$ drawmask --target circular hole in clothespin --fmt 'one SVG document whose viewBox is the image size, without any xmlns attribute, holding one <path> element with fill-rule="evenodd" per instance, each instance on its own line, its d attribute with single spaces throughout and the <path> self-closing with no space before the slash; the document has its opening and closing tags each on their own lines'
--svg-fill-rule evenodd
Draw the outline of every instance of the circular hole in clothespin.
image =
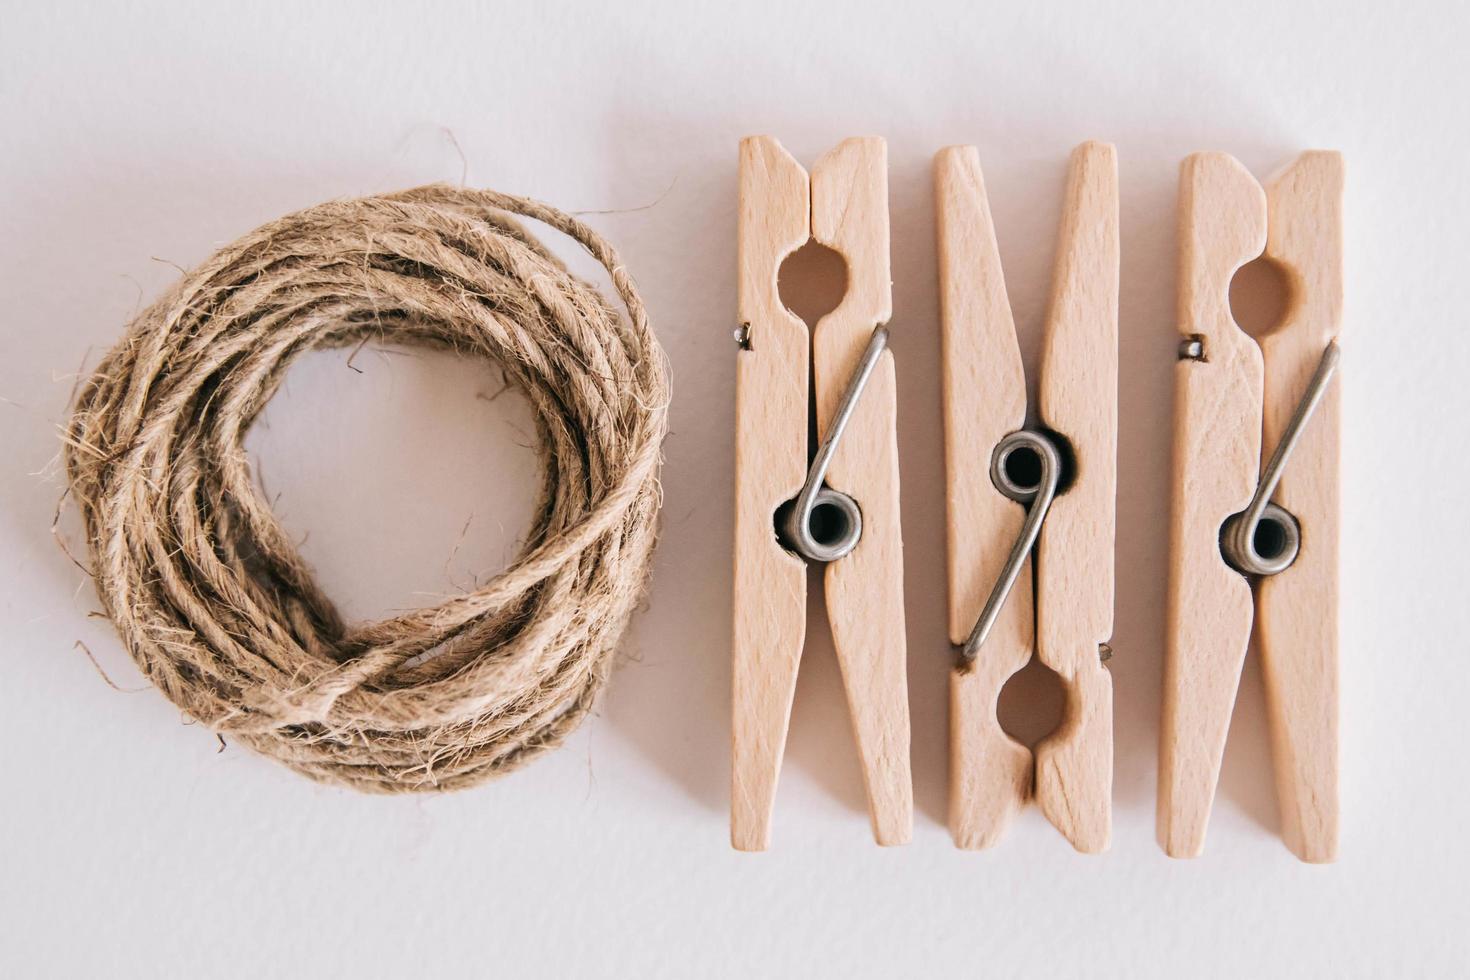
<svg viewBox="0 0 1470 980">
<path fill-rule="evenodd" d="M 1242 266 L 1232 278 L 1229 290 L 1229 303 L 1232 316 L 1243 331 L 1254 338 L 1259 339 L 1277 330 L 1285 323 L 1294 300 L 1294 291 L 1289 271 L 1276 260 L 1263 255 Z"/>
<path fill-rule="evenodd" d="M 1024 667 L 1005 681 L 997 698 L 996 717 L 1001 729 L 1013 739 L 1032 749 L 1062 724 L 1067 712 L 1067 690 L 1059 675 L 1037 657 L 1033 657 Z"/>
<path fill-rule="evenodd" d="M 840 305 L 848 289 L 847 261 L 840 253 L 814 240 L 810 239 L 802 247 L 791 253 L 783 261 L 778 272 L 778 290 L 782 303 L 809 326 L 814 326 L 817 321 Z"/>
</svg>

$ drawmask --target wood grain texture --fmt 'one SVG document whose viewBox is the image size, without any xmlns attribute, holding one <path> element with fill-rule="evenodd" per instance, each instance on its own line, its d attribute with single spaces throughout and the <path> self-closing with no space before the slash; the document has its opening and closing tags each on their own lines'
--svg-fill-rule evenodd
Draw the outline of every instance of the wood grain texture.
<svg viewBox="0 0 1470 980">
<path fill-rule="evenodd" d="M 1112 685 L 1110 673 L 1100 660 L 1099 645 L 1111 637 L 1113 627 L 1117 420 L 1119 234 L 1117 162 L 1113 146 L 1092 141 L 1077 147 L 1072 157 L 1060 231 L 1052 293 L 1043 344 L 1039 394 L 1042 423 L 1070 444 L 1073 468 L 1070 484 L 1055 500 L 1043 524 L 1036 552 L 1036 655 L 1061 678 L 1067 690 L 1067 711 L 1062 725 L 1036 748 L 1036 797 L 1046 816 L 1080 852 L 1105 851 L 1110 840 L 1113 751 Z"/>
<path fill-rule="evenodd" d="M 1336 858 L 1338 835 L 1338 587 L 1340 396 L 1342 380 L 1339 372 L 1318 405 L 1285 469 L 1273 499 L 1296 517 L 1302 528 L 1301 550 L 1287 570 L 1261 580 L 1256 587 L 1256 630 L 1266 689 L 1283 838 L 1288 847 L 1305 862 L 1329 862 Z M 1260 340 L 1264 361 L 1263 455 L 1274 450 L 1327 345 L 1338 336 L 1343 311 L 1342 232 L 1343 162 L 1339 153 L 1318 151 L 1301 155 L 1267 183 L 1268 233 L 1265 254 L 1287 272 L 1292 301 L 1280 327 Z"/>
<path fill-rule="evenodd" d="M 935 158 L 936 211 L 942 332 L 942 371 L 946 469 L 947 547 L 950 641 L 959 645 L 967 639 L 1024 520 L 1025 508 L 998 492 L 988 475 L 991 451 L 1003 437 L 1025 426 L 1026 403 L 1024 372 L 978 154 L 974 147 L 949 147 Z M 1028 560 L 975 664 L 952 672 L 950 686 L 950 831 L 957 846 L 972 849 L 995 845 L 1031 791 L 1033 763 L 1031 752 L 1001 729 L 996 712 L 1000 692 L 1008 679 L 1031 659 L 1033 638 L 1032 574 Z"/>
<path fill-rule="evenodd" d="M 876 365 L 831 464 L 826 483 L 859 501 L 864 529 L 855 550 L 826 568 L 827 608 L 864 775 L 875 839 L 882 845 L 906 844 L 912 835 L 912 791 L 896 416 L 896 386 L 893 355 L 886 350 Z M 811 172 L 811 228 L 814 239 L 841 254 L 847 263 L 848 289 L 841 303 L 817 323 L 812 343 L 818 426 L 823 435 L 876 326 L 887 323 L 891 313 L 886 143 L 877 137 L 844 140 L 815 164 Z"/>
<path fill-rule="evenodd" d="M 1261 186 L 1237 161 L 1222 152 L 1191 155 L 1181 166 L 1179 320 L 1182 337 L 1198 336 L 1204 344 L 1203 360 L 1181 359 L 1177 366 L 1163 713 L 1161 731 L 1157 827 L 1160 843 L 1172 857 L 1196 856 L 1201 852 L 1253 618 L 1252 597 L 1249 582 L 1225 563 L 1218 542 L 1222 523 L 1247 505 L 1254 491 L 1260 465 L 1263 365 L 1260 347 L 1236 325 L 1229 307 L 1229 285 L 1237 269 L 1260 254 L 1266 242 L 1266 200 Z"/>
<path fill-rule="evenodd" d="M 783 259 L 809 238 L 809 181 L 806 172 L 773 138 L 756 136 L 741 142 L 738 241 L 739 317 L 749 328 L 749 348 L 738 352 L 736 410 L 736 487 L 733 601 L 732 845 L 739 850 L 762 850 L 769 845 L 772 811 L 787 735 L 806 623 L 806 565 L 777 542 L 773 520 L 776 509 L 799 492 L 807 469 L 809 339 L 806 326 L 781 303 L 777 278 Z"/>
</svg>

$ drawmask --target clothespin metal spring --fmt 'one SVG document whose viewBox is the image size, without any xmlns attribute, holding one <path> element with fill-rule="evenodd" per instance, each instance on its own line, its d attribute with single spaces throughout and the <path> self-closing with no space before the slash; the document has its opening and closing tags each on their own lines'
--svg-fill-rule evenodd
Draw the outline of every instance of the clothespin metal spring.
<svg viewBox="0 0 1470 980">
<path fill-rule="evenodd" d="M 809 561 L 826 563 L 838 560 L 852 551 L 860 540 L 862 532 L 861 508 L 853 497 L 824 485 L 825 476 L 842 436 L 886 344 L 888 333 L 885 327 L 877 326 L 850 380 L 834 417 L 811 463 L 805 484 L 793 503 L 784 508 L 777 521 L 783 544 Z"/>
<path fill-rule="evenodd" d="M 1227 562 L 1241 574 L 1265 576 L 1277 574 L 1292 565 L 1299 553 L 1301 532 L 1299 523 L 1293 515 L 1270 500 L 1278 485 L 1286 462 L 1298 441 L 1302 431 L 1324 394 L 1336 370 L 1340 357 L 1338 345 L 1334 340 L 1326 348 L 1311 379 L 1262 475 L 1252 500 L 1245 510 L 1227 519 L 1221 530 L 1221 550 Z"/>
<path fill-rule="evenodd" d="M 1042 524 L 1055 497 L 1062 473 L 1062 457 L 1054 441 L 1038 431 L 1020 430 L 1007 436 L 997 444 L 992 454 L 990 472 L 992 481 L 998 490 L 1007 497 L 1028 507 L 1027 515 L 1006 562 L 986 601 L 976 623 L 961 650 L 961 658 L 968 663 L 974 660 L 998 618 L 1000 611 L 1040 533 Z M 1007 466 L 1023 450 L 1034 455 L 1037 465 L 1035 476 Z"/>
</svg>

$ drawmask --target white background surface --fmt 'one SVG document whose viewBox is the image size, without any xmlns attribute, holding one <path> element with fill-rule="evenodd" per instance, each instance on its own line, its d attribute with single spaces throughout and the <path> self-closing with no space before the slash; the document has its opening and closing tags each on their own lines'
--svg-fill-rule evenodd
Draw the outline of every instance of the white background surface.
<svg viewBox="0 0 1470 980">
<path fill-rule="evenodd" d="M 1197 6 L 1173 0 L 1003 11 L 986 4 L 453 4 L 253 4 L 228 14 L 204 4 L 8 5 L 0 32 L 0 301 L 0 515 L 4 666 L 0 710 L 0 972 L 9 976 L 1262 976 L 1451 976 L 1470 970 L 1466 766 L 1466 424 L 1467 90 L 1462 67 L 1470 22 L 1463 4 L 1237 2 Z M 506 780 L 444 799 L 377 799 L 313 785 L 181 721 L 159 694 L 114 692 L 74 644 L 84 642 L 119 688 L 143 683 L 49 529 L 60 489 L 56 429 L 80 364 L 93 365 L 139 304 L 220 244 L 279 214 L 325 199 L 461 177 L 542 198 L 570 210 L 633 209 L 590 218 L 618 245 L 644 292 L 675 370 L 663 534 L 652 592 L 598 715 L 561 751 Z M 1177 165 L 1191 150 L 1228 149 L 1263 176 L 1302 147 L 1339 147 L 1349 163 L 1345 362 L 1342 859 L 1330 868 L 1299 865 L 1279 843 L 1258 670 L 1247 668 L 1205 857 L 1178 863 L 1160 853 L 1153 826 L 1172 364 Z M 1124 196 L 1115 838 L 1105 857 L 1077 856 L 1033 808 L 994 852 L 958 852 L 944 830 L 946 699 L 940 421 L 931 154 L 950 142 L 980 146 L 1027 360 L 1034 367 L 1067 154 L 1091 136 L 1117 143 Z M 736 140 L 753 131 L 777 134 L 806 163 L 847 134 L 889 138 L 917 819 L 913 844 L 887 851 L 871 844 L 841 689 L 821 613 L 813 615 L 770 853 L 742 856 L 726 844 Z M 359 354 L 360 376 L 329 352 L 302 363 L 250 442 L 287 522 L 350 617 L 372 617 L 463 585 L 513 555 L 535 476 L 522 407 L 486 400 L 494 375 L 444 358 Z M 1030 675 L 1010 698 L 1009 717 L 1033 735 L 1056 710 L 1055 690 Z"/>
</svg>

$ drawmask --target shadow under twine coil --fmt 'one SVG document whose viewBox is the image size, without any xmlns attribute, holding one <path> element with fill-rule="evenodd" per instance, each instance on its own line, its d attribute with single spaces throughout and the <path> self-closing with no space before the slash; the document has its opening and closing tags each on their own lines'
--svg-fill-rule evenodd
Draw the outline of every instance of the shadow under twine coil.
<svg viewBox="0 0 1470 980">
<path fill-rule="evenodd" d="M 152 683 L 189 716 L 313 779 L 383 793 L 456 789 L 505 773 L 559 743 L 588 713 L 608 675 L 614 650 L 646 582 L 661 498 L 658 477 L 670 393 L 665 362 L 635 287 L 610 244 L 576 219 L 540 203 L 496 193 L 435 185 L 383 196 L 326 203 L 276 220 L 219 251 L 139 316 L 79 392 L 65 439 L 69 489 L 81 507 L 97 591 L 134 660 Z M 379 622 L 349 627 L 319 587 L 253 481 L 242 439 L 296 357 L 308 351 L 371 341 L 433 347 L 492 361 L 527 395 L 538 423 L 544 479 L 526 544 L 510 567 L 483 588 Z M 607 269 L 627 319 L 530 236 L 510 214 L 536 219 L 576 240 Z"/>
</svg>

